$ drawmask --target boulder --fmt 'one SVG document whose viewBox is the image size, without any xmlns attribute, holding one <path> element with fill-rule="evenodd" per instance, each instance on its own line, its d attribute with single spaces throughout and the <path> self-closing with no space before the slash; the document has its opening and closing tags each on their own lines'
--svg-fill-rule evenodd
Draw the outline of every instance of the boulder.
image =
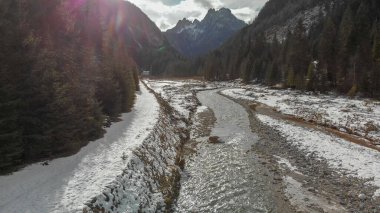
<svg viewBox="0 0 380 213">
<path fill-rule="evenodd" d="M 209 141 L 208 139 L 209 143 L 215 144 L 220 143 L 222 142 L 218 136 L 213 136 L 209 137 Z"/>
</svg>

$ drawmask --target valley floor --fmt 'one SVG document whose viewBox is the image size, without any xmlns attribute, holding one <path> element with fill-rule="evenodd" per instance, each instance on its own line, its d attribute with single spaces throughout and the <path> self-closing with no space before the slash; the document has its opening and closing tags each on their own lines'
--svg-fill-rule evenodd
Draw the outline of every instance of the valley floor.
<svg viewBox="0 0 380 213">
<path fill-rule="evenodd" d="M 330 95 L 308 94 L 290 90 L 276 90 L 257 85 L 244 85 L 238 82 L 205 82 L 194 80 L 145 80 L 138 95 L 134 110 L 122 116 L 122 121 L 111 126 L 103 138 L 91 143 L 75 155 L 50 161 L 48 165 L 34 164 L 7 176 L 0 176 L 0 212 L 58 212 L 189 212 L 373 212 L 380 212 L 380 102 L 372 100 L 352 99 Z M 218 143 L 210 143 L 210 135 L 219 137 Z M 156 94 L 150 93 L 149 89 L 153 90 Z"/>
<path fill-rule="evenodd" d="M 193 134 L 189 149 L 192 150 L 188 156 L 184 175 L 185 179 L 178 203 L 180 213 L 184 206 L 196 210 L 211 207 L 196 201 L 204 196 L 201 192 L 207 192 L 207 187 L 201 187 L 202 182 L 197 176 L 208 177 L 207 171 L 202 171 L 201 167 L 212 172 L 219 166 L 223 168 L 224 164 L 207 155 L 222 155 L 224 150 L 218 145 L 210 145 L 207 141 L 207 136 L 218 136 L 223 138 L 223 132 L 214 131 L 224 122 L 234 126 L 234 119 L 228 120 L 222 119 L 229 116 L 228 109 L 222 117 L 218 116 L 218 111 L 226 105 L 223 101 L 214 103 L 214 107 L 209 108 L 208 101 L 196 100 L 196 93 L 201 94 L 199 91 L 209 90 L 208 99 L 212 100 L 221 95 L 238 103 L 245 108 L 249 115 L 252 132 L 259 137 L 253 141 L 251 151 L 258 156 L 250 156 L 261 162 L 269 171 L 267 179 L 272 181 L 272 185 L 279 185 L 284 201 L 288 201 L 297 211 L 312 212 L 380 212 L 380 154 L 378 145 L 380 132 L 380 102 L 372 100 L 356 100 L 330 95 L 322 95 L 306 94 L 290 90 L 276 90 L 256 85 L 245 85 L 235 82 L 206 83 L 198 81 L 163 81 L 147 81 L 148 85 L 161 95 L 179 111 L 194 122 L 192 131 L 213 119 L 204 119 L 205 111 L 210 110 L 215 113 L 215 124 L 210 128 L 208 135 Z M 218 196 L 224 203 L 212 202 L 216 207 L 228 209 L 228 199 L 224 196 Z M 213 180 L 211 176 L 209 181 L 221 189 L 225 188 L 223 180 Z M 238 163 L 239 157 L 231 155 L 229 160 L 237 163 L 236 167 L 245 167 Z M 192 190 L 201 190 L 196 197 L 188 197 Z M 235 195 L 244 198 L 247 192 Z M 230 206 L 234 206 L 235 202 L 232 198 Z M 183 193 L 187 199 L 180 199 Z M 236 123 L 244 123 L 244 118 Z M 200 186 L 190 184 L 195 181 Z M 239 188 L 240 184 L 235 183 L 235 187 Z M 236 142 L 242 139 L 230 139 Z M 231 175 L 226 171 L 227 176 Z"/>
</svg>

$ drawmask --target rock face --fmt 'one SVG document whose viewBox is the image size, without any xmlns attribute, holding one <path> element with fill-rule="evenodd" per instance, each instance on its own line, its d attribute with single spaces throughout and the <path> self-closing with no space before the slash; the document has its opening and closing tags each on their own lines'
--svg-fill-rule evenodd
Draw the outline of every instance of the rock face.
<svg viewBox="0 0 380 213">
<path fill-rule="evenodd" d="M 223 8 L 219 10 L 210 9 L 205 17 L 202 21 L 197 20 L 197 19 L 192 22 L 185 18 L 179 21 L 175 27 L 165 32 L 165 35 L 173 47 L 182 54 L 187 57 L 193 58 L 196 57 L 201 56 L 219 47 L 228 39 L 241 29 L 246 26 L 246 23 L 238 19 L 232 14 L 230 9 Z"/>
</svg>

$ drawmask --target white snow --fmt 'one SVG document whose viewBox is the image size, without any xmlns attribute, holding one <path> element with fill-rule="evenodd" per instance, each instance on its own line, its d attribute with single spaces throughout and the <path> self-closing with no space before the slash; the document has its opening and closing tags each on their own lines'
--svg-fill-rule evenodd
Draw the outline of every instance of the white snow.
<svg viewBox="0 0 380 213">
<path fill-rule="evenodd" d="M 315 209 L 313 209 L 313 206 L 317 206 L 323 209 L 323 212 L 348 212 L 343 207 L 333 201 L 329 200 L 314 193 L 309 191 L 303 187 L 302 188 L 302 183 L 296 180 L 290 176 L 285 176 L 284 181 L 286 186 L 285 191 L 286 196 L 288 197 L 290 201 L 297 210 L 301 212 L 315 212 Z"/>
<path fill-rule="evenodd" d="M 207 111 L 209 108 L 206 106 L 199 106 L 197 109 L 197 113 L 201 113 Z"/>
<path fill-rule="evenodd" d="M 204 32 L 204 30 L 199 28 L 198 25 L 199 24 L 194 23 L 180 29 L 175 32 L 178 34 L 180 34 L 184 32 L 187 33 L 192 40 L 195 41 L 198 37 L 200 35 Z"/>
<path fill-rule="evenodd" d="M 258 115 L 258 118 L 264 123 L 272 127 L 281 133 L 281 135 L 285 137 L 289 143 L 291 143 L 300 149 L 309 153 L 315 153 L 320 158 L 326 159 L 329 165 L 333 168 L 352 176 L 365 179 L 373 179 L 368 182 L 378 187 L 380 186 L 380 152 L 358 145 L 330 135 L 328 135 L 318 131 L 306 128 L 295 126 L 287 122 L 277 120 L 264 115 Z M 373 196 L 380 196 L 380 188 L 378 189 Z"/>
<path fill-rule="evenodd" d="M 158 120 L 159 106 L 155 98 L 145 87 L 141 86 L 141 92 L 137 94 L 137 100 L 134 109 L 129 113 L 122 115 L 122 121 L 111 126 L 103 138 L 93 142 L 83 148 L 76 155 L 51 161 L 47 167 L 37 163 L 29 166 L 8 176 L 0 176 L 0 212 L 8 213 L 33 212 L 81 212 L 86 202 L 103 191 L 107 185 L 114 181 L 116 177 L 122 173 L 129 160 L 131 154 L 133 150 L 140 146 Z M 122 158 L 123 155 L 127 157 L 124 161 Z"/>
<path fill-rule="evenodd" d="M 277 162 L 281 165 L 285 165 L 287 169 L 288 168 L 291 171 L 295 173 L 303 175 L 301 174 L 303 173 L 298 172 L 298 168 L 292 165 L 288 159 L 280 157 L 281 156 L 276 156 L 276 155 L 273 157 L 277 158 Z"/>
<path fill-rule="evenodd" d="M 86 212 L 97 212 L 101 211 L 108 212 L 145 212 L 149 213 L 162 212 L 165 207 L 165 193 L 171 189 L 166 181 L 172 179 L 174 175 L 178 174 L 179 168 L 176 164 L 176 160 L 183 141 L 186 137 L 183 126 L 184 124 L 177 112 L 169 115 L 163 112 L 166 110 L 160 110 L 159 120 L 149 135 L 140 146 L 134 150 L 128 163 L 125 167 L 123 173 L 117 176 L 114 181 L 107 186 L 104 191 L 95 196 L 90 202 L 86 203 Z"/>
<path fill-rule="evenodd" d="M 196 102 L 192 93 L 193 88 L 199 87 L 201 81 L 191 80 L 184 81 L 178 80 L 179 81 L 161 80 L 148 80 L 144 82 L 153 90 L 157 93 L 161 95 L 163 99 L 167 101 L 173 108 L 186 118 L 189 118 L 191 111 L 197 107 Z"/>
<path fill-rule="evenodd" d="M 331 95 L 313 95 L 309 93 L 303 93 L 292 90 L 278 90 L 270 89 L 266 87 L 257 85 L 251 85 L 243 86 L 241 85 L 237 88 L 224 90 L 222 93 L 228 96 L 238 99 L 243 99 L 253 101 L 264 104 L 275 109 L 284 114 L 292 115 L 307 121 L 311 120 L 319 124 L 336 127 L 342 131 L 348 131 L 378 142 L 380 142 L 380 102 L 368 99 L 349 99 L 345 97 L 338 97 Z"/>
<path fill-rule="evenodd" d="M 304 26 L 307 32 L 309 32 L 312 26 L 314 26 L 319 20 L 319 15 L 321 11 L 324 14 L 326 14 L 326 10 L 323 6 L 319 5 L 316 6 L 307 10 L 302 11 L 296 14 L 294 14 L 293 18 L 287 20 L 283 23 L 279 25 L 275 25 L 269 29 L 264 33 L 266 33 L 267 41 L 272 42 L 275 35 L 280 42 L 281 42 L 286 39 L 287 33 L 290 31 L 294 31 L 300 19 L 301 20 L 302 20 Z"/>
</svg>

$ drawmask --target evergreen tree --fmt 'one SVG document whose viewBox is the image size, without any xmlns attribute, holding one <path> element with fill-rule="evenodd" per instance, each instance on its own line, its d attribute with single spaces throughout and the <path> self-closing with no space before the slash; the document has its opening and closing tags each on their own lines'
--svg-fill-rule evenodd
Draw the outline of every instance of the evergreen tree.
<svg viewBox="0 0 380 213">
<path fill-rule="evenodd" d="M 290 40 L 290 46 L 288 54 L 287 52 L 288 58 L 288 64 L 291 66 L 294 73 L 294 78 L 297 76 L 306 76 L 307 69 L 310 61 L 310 57 L 306 33 L 306 30 L 302 21 L 300 19 L 294 31 L 293 35 L 289 38 Z M 295 86 L 297 85 L 292 85 Z"/>
<path fill-rule="evenodd" d="M 336 63 L 335 55 L 336 50 L 335 52 L 336 29 L 335 25 L 333 22 L 331 18 L 327 18 L 326 24 L 324 24 L 324 28 L 321 35 L 320 34 L 320 38 L 318 46 L 318 56 L 320 63 L 321 68 L 326 70 L 327 72 L 328 79 L 329 83 L 332 88 L 335 88 L 336 82 L 336 68 L 335 61 Z"/>
<path fill-rule="evenodd" d="M 311 63 L 310 63 L 307 74 L 306 79 L 306 89 L 309 91 L 313 91 L 315 87 L 315 80 L 316 82 L 315 76 L 316 64 L 317 63 L 313 62 Z"/>
<path fill-rule="evenodd" d="M 24 100 L 29 92 L 27 85 L 29 84 L 29 76 L 30 58 L 27 53 L 28 49 L 23 44 L 23 39 L 26 35 L 22 32 L 20 20 L 21 12 L 17 1 L 0 1 L 0 67 L 0 153 L 0 172 L 9 170 L 14 165 L 23 161 L 24 143 L 23 134 L 24 126 L 21 122 L 24 118 L 27 105 Z"/>
<path fill-rule="evenodd" d="M 110 2 L 101 0 L 81 1 L 73 7 L 72 1 L 56 0 L 42 0 L 30 1 L 17 0 L 13 1 L 0 1 L 0 54 L 0 173 L 5 173 L 25 164 L 43 159 L 73 154 L 90 141 L 96 139 L 104 133 L 103 126 L 106 115 L 116 120 L 118 115 L 129 110 L 133 105 L 138 83 L 137 67 L 124 44 L 115 42 L 124 40 L 122 31 L 103 31 L 109 26 L 116 22 L 117 17 L 110 9 L 109 5 L 124 5 L 124 1 L 118 0 Z"/>
<path fill-rule="evenodd" d="M 373 45 L 373 58 L 376 62 L 380 62 L 380 22 L 378 19 L 375 24 L 374 38 Z"/>
<path fill-rule="evenodd" d="M 295 75 L 295 73 L 293 69 L 294 68 L 290 68 L 287 75 L 287 86 L 293 88 L 296 86 Z"/>
<path fill-rule="evenodd" d="M 341 22 L 339 27 L 337 47 L 338 64 L 337 81 L 337 86 L 340 91 L 346 91 L 348 85 L 350 86 L 348 82 L 348 70 L 350 65 L 350 61 L 349 59 L 351 55 L 355 48 L 353 40 L 354 19 L 352 10 L 350 6 L 347 6 L 345 11 Z"/>
</svg>

